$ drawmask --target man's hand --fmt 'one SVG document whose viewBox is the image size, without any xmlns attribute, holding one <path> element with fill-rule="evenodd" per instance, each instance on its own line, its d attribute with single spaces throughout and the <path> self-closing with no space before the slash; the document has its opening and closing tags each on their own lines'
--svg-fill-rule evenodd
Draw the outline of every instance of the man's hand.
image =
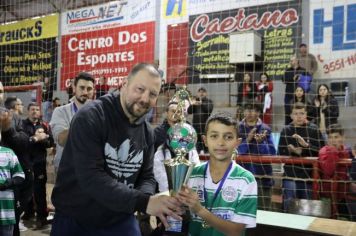
<svg viewBox="0 0 356 236">
<path fill-rule="evenodd" d="M 182 220 L 182 219 L 177 213 L 177 212 L 181 212 L 181 206 L 177 199 L 169 196 L 161 195 L 155 195 L 150 197 L 149 201 L 147 206 L 146 213 L 150 215 L 159 217 L 163 224 L 164 224 L 165 228 L 169 228 L 169 225 L 167 221 L 167 216 L 170 216 L 178 220 Z"/>
<path fill-rule="evenodd" d="M 38 128 L 35 132 L 34 136 L 33 137 L 35 138 L 36 142 L 38 142 L 46 139 L 50 136 L 49 135 L 45 133 L 43 128 Z"/>
<path fill-rule="evenodd" d="M 292 135 L 292 137 L 296 139 L 299 144 L 305 148 L 309 147 L 309 145 L 300 135 L 296 134 Z"/>
<path fill-rule="evenodd" d="M 12 113 L 10 111 L 6 111 L 2 110 L 0 113 L 0 124 L 1 132 L 7 131 L 11 128 L 12 122 Z"/>
</svg>

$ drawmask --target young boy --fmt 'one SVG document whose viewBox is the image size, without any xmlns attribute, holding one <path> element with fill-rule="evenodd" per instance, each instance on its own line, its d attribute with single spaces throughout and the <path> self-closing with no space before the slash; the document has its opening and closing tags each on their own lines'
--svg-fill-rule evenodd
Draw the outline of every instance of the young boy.
<svg viewBox="0 0 356 236">
<path fill-rule="evenodd" d="M 235 148 L 239 145 L 241 141 L 238 137 L 238 128 L 236 120 L 229 114 L 225 113 L 217 113 L 209 117 L 206 123 L 205 134 L 203 137 L 204 143 L 210 154 L 210 161 L 194 168 L 187 186 L 183 188 L 178 194 L 178 198 L 182 203 L 190 208 L 192 218 L 189 227 L 189 232 L 191 236 L 200 235 L 238 235 L 244 232 L 245 227 L 251 228 L 256 226 L 257 196 L 257 185 L 254 177 L 251 173 L 235 163 L 232 158 Z"/>
<path fill-rule="evenodd" d="M 342 159 L 352 159 L 351 149 L 346 147 L 344 143 L 344 130 L 340 124 L 333 124 L 328 127 L 327 132 L 328 138 L 327 145 L 320 149 L 319 154 L 319 166 L 321 173 L 322 179 L 329 180 L 333 180 L 342 181 L 349 180 L 348 171 L 347 166 L 337 165 L 337 162 Z M 344 203 L 345 201 L 346 195 L 349 191 L 348 186 L 350 185 L 343 182 L 339 182 L 335 188 L 332 183 L 325 181 L 321 184 L 320 196 L 323 197 L 333 199 L 335 201 L 333 205 L 334 209 L 334 214 L 346 214 L 346 218 L 348 214 L 346 207 Z"/>
<path fill-rule="evenodd" d="M 16 156 L 12 150 L 4 147 L 0 146 L 0 235 L 5 236 L 12 236 L 13 234 L 14 225 L 16 224 L 15 215 L 15 209 L 14 194 L 13 187 L 22 183 L 25 177 L 24 173 L 20 164 Z"/>
</svg>

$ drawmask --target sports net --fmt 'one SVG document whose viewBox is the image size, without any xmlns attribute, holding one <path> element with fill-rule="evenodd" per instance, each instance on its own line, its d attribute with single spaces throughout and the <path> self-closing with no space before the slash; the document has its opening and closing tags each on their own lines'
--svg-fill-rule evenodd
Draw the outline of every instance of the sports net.
<svg viewBox="0 0 356 236">
<path fill-rule="evenodd" d="M 149 120 L 156 126 L 166 118 L 166 106 L 177 88 L 187 84 L 199 109 L 188 117 L 200 135 L 203 131 L 206 117 L 211 113 L 201 107 L 210 99 L 213 104 L 213 111 L 228 111 L 241 121 L 240 134 L 245 141 L 250 136 L 247 148 L 240 148 L 237 160 L 256 175 L 259 185 L 259 209 L 317 215 L 309 209 L 302 209 L 294 199 L 308 199 L 304 206 L 330 208 L 324 216 L 352 220 L 355 205 L 352 191 L 351 150 L 337 151 L 331 147 L 341 147 L 337 142 L 338 138 L 327 133 L 328 127 L 335 123 L 341 124 L 344 131 L 334 131 L 345 138 L 341 141 L 346 147 L 352 147 L 355 142 L 355 126 L 351 119 L 355 110 L 353 103 L 356 54 L 355 53 L 355 0 L 323 1 L 319 0 L 303 1 L 299 0 L 287 1 L 182 0 L 142 1 L 50 1 L 39 0 L 35 1 L 7 1 L 0 3 L 2 22 L 18 21 L 1 25 L 0 42 L 1 51 L 0 62 L 0 79 L 5 86 L 32 85 L 40 84 L 46 91 L 54 91 L 42 97 L 42 101 L 49 101 L 57 95 L 64 104 L 73 95 L 70 87 L 72 79 L 81 71 L 87 71 L 93 74 L 96 80 L 97 97 L 104 93 L 120 89 L 122 79 L 127 75 L 134 64 L 144 61 L 154 63 L 162 74 L 163 84 L 156 108 L 150 112 Z M 200 142 L 199 151 L 204 157 L 207 151 Z M 306 106 L 294 106 L 294 102 L 300 102 Z M 330 148 L 321 149 L 329 142 Z M 256 115 L 260 118 L 256 124 Z"/>
</svg>

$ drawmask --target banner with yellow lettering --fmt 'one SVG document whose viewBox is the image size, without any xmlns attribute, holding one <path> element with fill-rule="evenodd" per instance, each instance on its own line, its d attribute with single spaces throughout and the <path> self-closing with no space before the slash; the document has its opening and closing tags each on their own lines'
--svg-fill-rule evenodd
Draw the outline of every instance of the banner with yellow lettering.
<svg viewBox="0 0 356 236">
<path fill-rule="evenodd" d="M 4 25 L 0 26 L 0 49 L 1 53 L 0 62 L 0 79 L 5 86 L 30 85 L 46 77 L 48 77 L 55 87 L 56 82 L 57 60 L 57 55 L 58 45 L 57 41 L 58 31 L 58 15 L 52 15 L 35 19 L 21 21 L 13 24 Z"/>
</svg>

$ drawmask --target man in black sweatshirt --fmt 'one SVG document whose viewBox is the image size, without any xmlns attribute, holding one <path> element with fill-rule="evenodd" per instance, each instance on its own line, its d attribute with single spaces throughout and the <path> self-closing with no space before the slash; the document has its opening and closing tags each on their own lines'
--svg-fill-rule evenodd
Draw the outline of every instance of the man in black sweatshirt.
<svg viewBox="0 0 356 236">
<path fill-rule="evenodd" d="M 52 196 L 52 201 L 56 209 L 51 235 L 56 236 L 69 235 L 141 235 L 134 213 L 136 211 L 158 216 L 168 228 L 166 216 L 172 216 L 178 219 L 180 218 L 175 212 L 180 206 L 176 199 L 168 196 L 151 195 L 155 192 L 155 182 L 153 172 L 154 138 L 150 126 L 145 120 L 145 115 L 156 103 L 160 89 L 161 79 L 157 70 L 150 64 L 140 63 L 134 67 L 123 83 L 120 93 L 106 95 L 86 105 L 73 117 L 67 142 L 65 146 L 59 167 L 58 174 Z"/>
</svg>

